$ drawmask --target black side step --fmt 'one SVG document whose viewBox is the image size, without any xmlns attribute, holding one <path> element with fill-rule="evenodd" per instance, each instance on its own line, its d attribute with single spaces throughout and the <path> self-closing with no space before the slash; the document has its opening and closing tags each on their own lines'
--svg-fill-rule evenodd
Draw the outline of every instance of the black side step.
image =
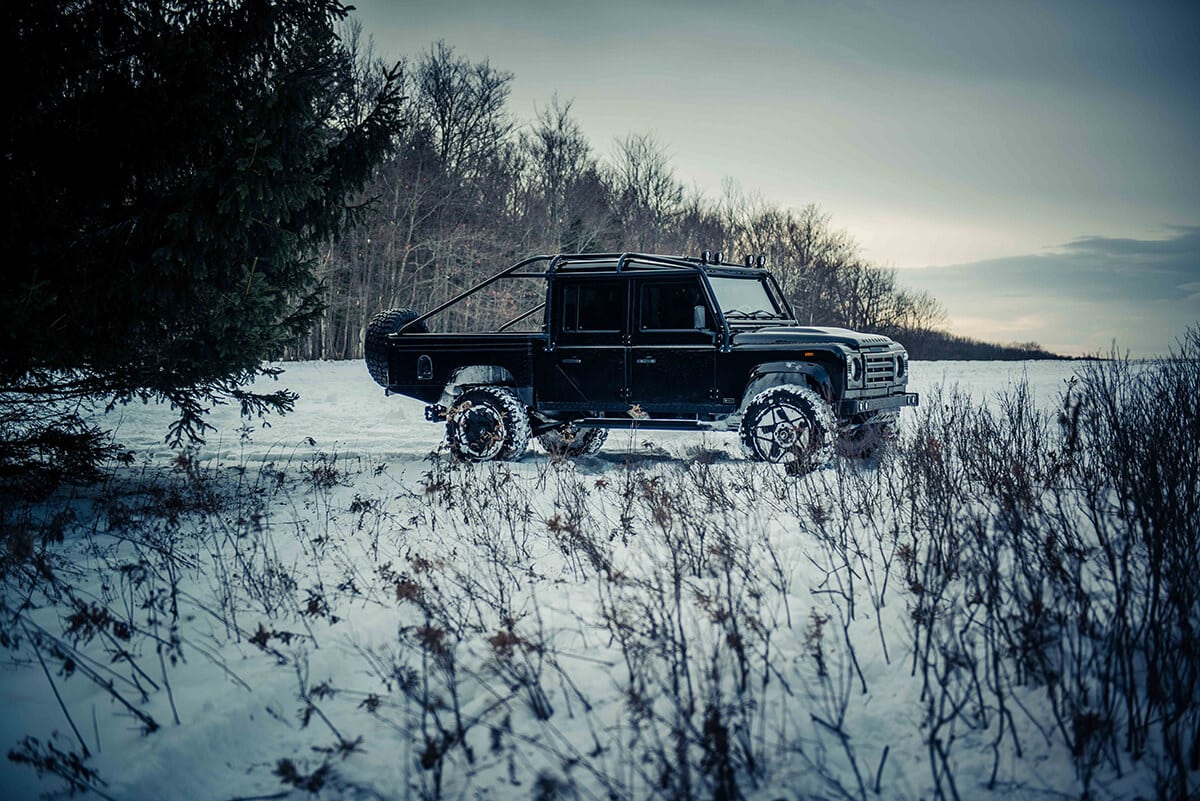
<svg viewBox="0 0 1200 801">
<path fill-rule="evenodd" d="M 636 428 L 646 430 L 691 430 L 696 431 L 709 430 L 717 426 L 716 422 L 690 419 L 635 418 L 627 417 L 606 417 L 602 418 L 586 418 L 572 421 L 577 428 L 596 428 L 625 429 Z"/>
</svg>

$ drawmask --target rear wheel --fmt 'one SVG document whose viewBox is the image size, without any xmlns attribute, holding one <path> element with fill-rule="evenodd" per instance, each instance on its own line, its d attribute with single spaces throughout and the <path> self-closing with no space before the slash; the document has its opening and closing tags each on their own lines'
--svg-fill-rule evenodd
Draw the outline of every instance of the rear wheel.
<svg viewBox="0 0 1200 801">
<path fill-rule="evenodd" d="M 833 455 L 835 420 L 831 407 L 812 388 L 794 384 L 787 384 L 763 390 L 751 400 L 743 414 L 739 433 L 746 455 L 753 460 L 787 464 L 790 472 L 799 473 L 807 472 L 827 464 Z"/>
<path fill-rule="evenodd" d="M 530 426 L 525 406 L 511 390 L 503 387 L 488 386 L 471 389 L 461 395 L 447 413 L 447 441 L 454 456 L 466 461 L 518 460 L 526 451 L 530 435 Z"/>
<path fill-rule="evenodd" d="M 595 428 L 580 429 L 570 423 L 542 434 L 537 439 L 549 455 L 569 458 L 584 455 L 594 454 L 599 452 L 607 438 L 609 432 L 605 429 Z"/>
<path fill-rule="evenodd" d="M 364 338 L 364 358 L 371 377 L 380 385 L 386 387 L 390 385 L 388 370 L 389 343 L 387 336 L 396 332 L 407 323 L 419 316 L 416 311 L 401 308 L 382 311 L 374 316 L 367 327 Z M 427 333 L 427 328 L 423 322 L 409 329 L 412 333 Z"/>
</svg>

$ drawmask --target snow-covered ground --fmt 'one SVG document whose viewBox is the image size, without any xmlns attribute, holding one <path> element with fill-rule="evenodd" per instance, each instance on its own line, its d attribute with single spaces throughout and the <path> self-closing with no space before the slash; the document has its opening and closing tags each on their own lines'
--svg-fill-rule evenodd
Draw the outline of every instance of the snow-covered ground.
<svg viewBox="0 0 1200 801">
<path fill-rule="evenodd" d="M 301 394 L 294 414 L 245 428 L 233 408 L 218 408 L 209 419 L 216 427 L 185 468 L 162 442 L 172 412 L 157 406 L 126 406 L 110 414 L 117 438 L 136 458 L 98 495 L 87 490 L 49 502 L 46 510 L 73 509 L 57 570 L 77 595 L 52 606 L 39 599 L 0 669 L 0 743 L 11 752 L 27 735 L 79 754 L 81 738 L 106 795 L 121 799 L 225 799 L 275 796 L 313 777 L 322 798 L 643 798 L 657 785 L 688 780 L 668 763 L 684 738 L 709 787 L 724 782 L 719 753 L 736 753 L 731 781 L 752 799 L 834 797 L 843 789 L 869 797 L 925 799 L 934 794 L 925 701 L 912 665 L 908 610 L 881 562 L 866 559 L 852 579 L 840 572 L 829 545 L 813 539 L 810 515 L 838 514 L 843 498 L 803 496 L 818 487 L 861 491 L 891 466 L 875 463 L 799 482 L 772 466 L 746 464 L 732 434 L 613 432 L 601 455 L 554 466 L 536 446 L 518 464 L 463 466 L 435 456 L 444 431 L 424 420 L 422 403 L 384 395 L 356 362 L 288 364 L 279 383 Z M 942 731 L 962 798 L 1079 796 L 1082 785 L 1033 688 L 1015 720 L 1023 754 L 989 748 L 996 729 Z M 914 362 L 910 387 L 928 404 L 950 386 L 986 405 L 1026 380 L 1040 406 L 1052 412 L 1075 369 L 1074 363 Z M 23 765 L 0 764 L 0 796 L 21 800 L 63 785 Z M 1135 770 L 1119 782 L 1091 789 L 1099 799 L 1142 791 Z M 75 662 L 73 676 L 51 646 L 56 639 Z M 5 589 L 9 612 L 21 593 L 16 584 Z"/>
<path fill-rule="evenodd" d="M 204 459 L 256 457 L 279 451 L 301 454 L 323 450 L 387 460 L 397 468 L 411 464 L 420 465 L 425 456 L 442 442 L 443 428 L 424 421 L 424 404 L 404 397 L 386 397 L 359 362 L 305 362 L 279 365 L 286 369 L 277 382 L 267 382 L 267 391 L 286 386 L 302 396 L 292 415 L 269 418 L 270 428 L 251 422 L 250 441 L 242 440 L 244 424 L 233 406 L 217 407 L 208 419 L 217 428 L 199 452 Z M 1026 378 L 1039 403 L 1053 407 L 1079 363 L 1067 361 L 997 362 L 978 361 L 912 362 L 909 389 L 927 396 L 936 388 L 957 388 L 981 401 L 991 401 Z M 119 407 L 111 416 L 117 420 L 116 433 L 121 444 L 142 454 L 166 455 L 169 450 L 163 443 L 167 425 L 175 418 L 165 405 Z M 636 439 L 650 439 L 668 450 L 696 445 L 697 435 L 689 433 L 653 432 Z M 732 453 L 741 453 L 733 434 L 708 434 Z M 614 432 L 605 453 L 619 452 L 628 440 Z M 315 447 L 305 442 L 310 438 L 316 441 Z"/>
</svg>

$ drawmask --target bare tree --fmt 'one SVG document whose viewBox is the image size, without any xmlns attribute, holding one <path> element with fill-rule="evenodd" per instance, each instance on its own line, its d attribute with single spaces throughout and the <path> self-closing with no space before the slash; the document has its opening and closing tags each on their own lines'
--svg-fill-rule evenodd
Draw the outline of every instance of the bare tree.
<svg viewBox="0 0 1200 801">
<path fill-rule="evenodd" d="M 773 265 L 785 263 L 790 256 L 781 246 L 784 242 L 787 214 L 779 205 L 767 202 L 757 192 L 747 194 L 734 179 L 726 179 L 723 186 L 723 195 L 718 207 L 726 232 L 726 251 L 734 255 L 759 254 L 767 256 Z"/>
<path fill-rule="evenodd" d="M 539 111 L 529 130 L 520 136 L 520 151 L 524 158 L 520 182 L 520 201 L 521 229 L 529 251 L 585 252 L 602 249 L 606 241 L 605 233 L 611 226 L 610 191 L 580 125 L 571 114 L 572 101 L 561 101 L 555 94 L 549 106 Z"/>
<path fill-rule="evenodd" d="M 676 178 L 665 148 L 649 133 L 630 134 L 616 142 L 617 149 L 610 176 L 616 200 L 616 209 L 630 249 L 658 250 L 669 228 L 681 211 L 683 187 Z"/>
<path fill-rule="evenodd" d="M 679 205 L 679 209 L 669 233 L 663 244 L 666 252 L 696 255 L 705 250 L 725 250 L 725 242 L 729 239 L 728 230 L 719 207 L 710 200 L 699 187 L 693 187 L 685 192 Z"/>
<path fill-rule="evenodd" d="M 464 176 L 478 176 L 480 170 L 494 157 L 496 146 L 508 138 L 514 127 L 505 110 L 513 73 L 493 69 L 488 61 L 474 63 L 456 55 L 453 47 L 440 40 L 424 54 L 417 66 L 415 114 L 430 126 L 434 149 L 447 172 Z"/>
<path fill-rule="evenodd" d="M 521 136 L 521 145 L 528 158 L 527 183 L 531 195 L 542 204 L 547 224 L 555 228 L 560 227 L 567 213 L 572 187 L 592 164 L 589 145 L 578 122 L 570 116 L 572 101 L 561 102 L 555 94 L 549 106 L 539 111 L 531 129 Z"/>
<path fill-rule="evenodd" d="M 865 262 L 852 236 L 832 226 L 830 215 L 814 204 L 795 210 L 767 200 L 727 179 L 722 196 L 715 201 L 698 188 L 686 189 L 676 176 L 666 147 L 650 133 L 632 133 L 616 141 L 612 158 L 600 162 L 573 112 L 573 102 L 554 96 L 521 133 L 506 107 L 513 75 L 462 56 L 444 42 L 437 42 L 401 71 L 409 123 L 397 155 L 382 166 L 362 200 L 372 208 L 368 224 L 337 246 L 318 254 L 318 275 L 328 289 L 328 311 L 294 355 L 306 357 L 355 358 L 361 355 L 361 334 L 376 311 L 397 307 L 429 309 L 506 264 L 539 252 L 643 251 L 691 254 L 717 249 L 735 261 L 747 254 L 764 254 L 802 322 L 853 327 L 884 332 L 909 341 L 936 338 L 946 316 L 933 297 L 903 289 L 892 272 Z M 513 316 L 531 303 L 530 287 L 504 282 L 431 322 L 435 328 L 485 328 Z M 362 86 L 382 77 L 381 66 L 358 28 L 345 33 Z"/>
</svg>

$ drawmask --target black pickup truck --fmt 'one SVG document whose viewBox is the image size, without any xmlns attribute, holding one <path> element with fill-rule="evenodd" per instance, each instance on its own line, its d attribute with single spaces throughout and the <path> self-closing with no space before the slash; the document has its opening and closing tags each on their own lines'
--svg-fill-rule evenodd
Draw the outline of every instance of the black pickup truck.
<svg viewBox="0 0 1200 801">
<path fill-rule="evenodd" d="M 894 434 L 901 407 L 917 405 L 918 395 L 906 392 L 909 364 L 905 348 L 887 337 L 841 329 L 801 325 L 761 257 L 749 257 L 739 266 L 708 252 L 697 258 L 640 254 L 566 254 L 538 256 L 517 263 L 424 315 L 403 308 L 379 312 L 365 334 L 365 360 L 371 376 L 390 393 L 425 400 L 427 419 L 446 423 L 449 447 L 458 458 L 474 461 L 521 458 L 532 435 L 552 454 L 570 456 L 597 452 L 612 428 L 736 430 L 750 459 L 785 463 L 797 473 L 825 464 L 837 450 L 847 456 L 866 456 Z M 429 333 L 425 321 L 493 283 L 506 279 L 544 280 L 544 301 L 488 333 Z M 517 323 L 541 318 L 539 331 L 520 333 L 511 330 Z"/>
</svg>

